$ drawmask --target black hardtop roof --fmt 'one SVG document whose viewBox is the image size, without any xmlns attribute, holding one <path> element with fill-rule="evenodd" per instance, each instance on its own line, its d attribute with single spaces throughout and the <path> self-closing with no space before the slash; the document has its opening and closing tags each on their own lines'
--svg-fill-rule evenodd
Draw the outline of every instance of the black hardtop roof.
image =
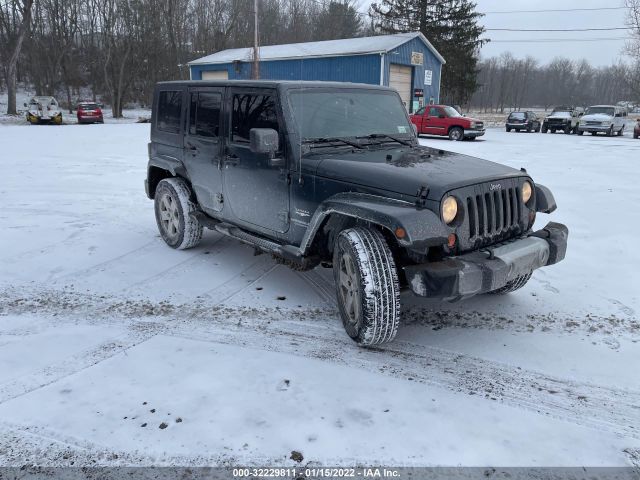
<svg viewBox="0 0 640 480">
<path fill-rule="evenodd" d="M 184 86 L 191 87 L 222 86 L 265 88 L 297 89 L 300 88 L 339 88 L 372 89 L 390 91 L 395 91 L 385 86 L 359 83 L 343 82 L 315 81 L 274 80 L 180 80 L 178 81 L 168 81 L 158 82 L 156 86 L 161 88 L 166 87 Z"/>
</svg>

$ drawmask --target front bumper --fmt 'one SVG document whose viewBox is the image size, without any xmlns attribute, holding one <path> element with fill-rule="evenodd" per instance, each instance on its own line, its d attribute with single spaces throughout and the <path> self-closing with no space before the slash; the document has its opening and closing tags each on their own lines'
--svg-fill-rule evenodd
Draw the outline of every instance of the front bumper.
<svg viewBox="0 0 640 480">
<path fill-rule="evenodd" d="M 562 224 L 551 222 L 541 230 L 533 233 L 526 237 L 508 243 L 486 248 L 456 257 L 448 258 L 442 261 L 404 267 L 404 271 L 410 288 L 416 295 L 431 298 L 436 298 L 448 301 L 455 301 L 496 290 L 522 275 L 526 275 L 539 268 L 557 263 L 564 259 L 567 245 L 568 229 Z"/>
<path fill-rule="evenodd" d="M 464 132 L 464 136 L 467 137 L 477 137 L 482 136 L 486 133 L 484 129 L 465 129 Z"/>
<path fill-rule="evenodd" d="M 611 125 L 602 126 L 588 125 L 583 125 L 585 126 L 580 125 L 579 127 L 578 125 L 578 130 L 584 132 L 599 132 L 604 133 L 609 131 L 611 127 Z"/>
</svg>

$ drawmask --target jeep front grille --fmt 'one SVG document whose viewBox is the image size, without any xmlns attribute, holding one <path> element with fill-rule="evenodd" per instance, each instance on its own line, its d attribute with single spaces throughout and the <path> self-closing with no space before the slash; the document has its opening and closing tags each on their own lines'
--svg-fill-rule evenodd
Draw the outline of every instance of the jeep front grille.
<svg viewBox="0 0 640 480">
<path fill-rule="evenodd" d="M 516 185 L 506 188 L 468 196 L 466 200 L 468 219 L 468 236 L 469 244 L 475 248 L 491 244 L 509 237 L 521 231 L 521 222 L 523 210 L 519 189 Z"/>
</svg>

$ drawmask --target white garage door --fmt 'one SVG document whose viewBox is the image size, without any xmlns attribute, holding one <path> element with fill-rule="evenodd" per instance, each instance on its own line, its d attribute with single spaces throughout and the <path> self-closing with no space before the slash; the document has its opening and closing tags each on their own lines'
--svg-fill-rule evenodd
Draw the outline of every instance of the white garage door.
<svg viewBox="0 0 640 480">
<path fill-rule="evenodd" d="M 228 71 L 226 70 L 223 70 L 219 71 L 203 71 L 202 74 L 202 80 L 227 80 L 228 78 Z"/>
<path fill-rule="evenodd" d="M 412 67 L 402 65 L 392 64 L 390 66 L 390 79 L 389 86 L 396 89 L 399 93 L 403 102 L 408 110 L 409 110 L 412 93 Z"/>
</svg>

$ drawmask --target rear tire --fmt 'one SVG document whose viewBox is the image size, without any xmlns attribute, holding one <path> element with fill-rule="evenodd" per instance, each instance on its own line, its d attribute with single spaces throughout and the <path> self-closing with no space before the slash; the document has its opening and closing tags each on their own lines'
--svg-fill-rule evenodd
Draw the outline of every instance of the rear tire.
<svg viewBox="0 0 640 480">
<path fill-rule="evenodd" d="M 542 128 L 542 133 L 546 134 L 548 131 L 548 127 L 544 126 Z"/>
<path fill-rule="evenodd" d="M 509 282 L 504 286 L 500 288 L 488 293 L 492 294 L 504 294 L 513 292 L 525 286 L 530 279 L 533 273 L 527 273 L 529 274 L 522 275 Z"/>
<path fill-rule="evenodd" d="M 175 177 L 161 180 L 156 189 L 154 201 L 156 221 L 160 233 L 163 239 L 170 247 L 180 250 L 194 247 L 202 240 L 203 226 L 190 214 L 196 211 L 197 205 L 191 200 L 192 194 L 186 181 L 180 178 Z"/>
<path fill-rule="evenodd" d="M 578 129 L 577 132 L 578 135 L 581 136 L 584 134 L 584 131 L 582 131 Z"/>
<path fill-rule="evenodd" d="M 511 132 L 511 128 L 507 127 L 506 130 L 506 132 L 509 132 L 507 133 Z"/>
<path fill-rule="evenodd" d="M 398 331 L 400 312 L 400 288 L 396 266 L 391 252 L 383 236 L 379 231 L 362 227 L 355 227 L 343 231 L 337 236 L 333 256 L 333 265 L 337 294 L 338 305 L 344 327 L 348 335 L 357 343 L 364 346 L 376 345 L 393 340 Z"/>
</svg>

